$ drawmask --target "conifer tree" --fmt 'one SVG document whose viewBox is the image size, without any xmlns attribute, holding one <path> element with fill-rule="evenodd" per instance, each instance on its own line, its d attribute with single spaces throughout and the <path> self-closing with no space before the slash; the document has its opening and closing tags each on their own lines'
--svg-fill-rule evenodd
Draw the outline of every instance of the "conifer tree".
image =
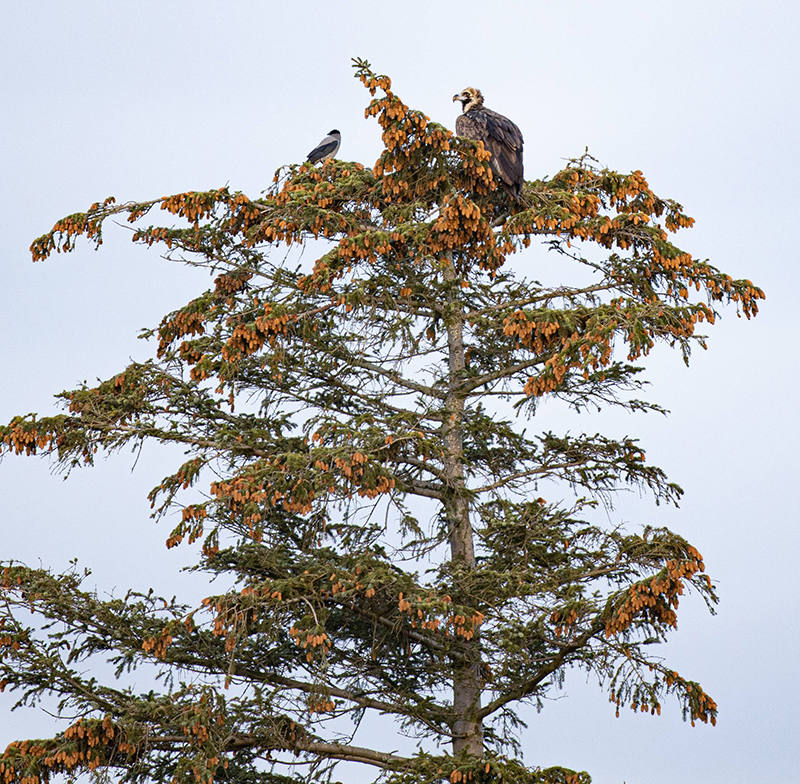
<svg viewBox="0 0 800 784">
<path fill-rule="evenodd" d="M 693 223 L 677 202 L 655 196 L 640 171 L 620 175 L 583 155 L 549 178 L 527 181 L 520 202 L 510 202 L 493 178 L 485 150 L 406 106 L 383 77 L 358 60 L 355 73 L 374 97 L 365 112 L 382 128 L 383 149 L 374 167 L 338 160 L 286 167 L 260 199 L 222 188 L 118 205 L 112 197 L 59 221 L 32 245 L 34 261 L 72 249 L 81 235 L 100 246 L 104 221 L 121 215 L 134 225 L 133 241 L 163 247 L 164 257 L 209 268 L 214 285 L 153 328 L 154 357 L 125 367 L 100 385 L 63 392 L 57 416 L 18 416 L 0 430 L 3 451 L 51 456 L 63 470 L 92 463 L 96 454 L 147 441 L 182 445 L 187 458 L 149 494 L 156 516 L 174 520 L 167 547 L 203 541 L 196 565 L 223 587 L 196 607 L 150 593 L 105 600 L 76 573 L 59 574 L 7 560 L 0 571 L 0 681 L 27 705 L 56 702 L 68 722 L 52 739 L 13 740 L 0 757 L 0 783 L 40 784 L 55 775 L 109 770 L 119 781 L 226 781 L 272 784 L 325 779 L 344 760 L 362 763 L 389 782 L 589 782 L 588 774 L 523 760 L 519 709 L 550 694 L 571 667 L 594 675 L 616 709 L 659 713 L 668 694 L 691 722 L 715 722 L 717 706 L 700 685 L 649 653 L 676 625 L 679 598 L 692 588 L 711 606 L 717 599 L 700 554 L 686 539 L 664 528 L 610 526 L 595 509 L 626 487 L 642 488 L 658 502 L 676 503 L 682 491 L 648 460 L 637 439 L 554 433 L 535 417 L 540 402 L 551 397 L 579 409 L 661 410 L 636 396 L 644 383 L 638 361 L 659 341 L 678 349 L 686 360 L 725 302 L 750 318 L 764 294 L 748 280 L 735 280 L 673 244 L 669 234 Z M 391 739 L 369 748 L 356 730 L 377 715 L 393 717 L 398 731 L 419 739 L 419 753 L 402 756 Z M 511 265 L 509 258 L 534 243 L 551 249 L 565 272 L 556 286 L 535 281 L 535 261 Z M 126 686 L 120 675 L 141 668 L 159 671 L 151 691 Z M 97 660 L 111 661 L 119 677 L 88 676 Z M 296 263 L 290 251 L 306 244 L 316 261 Z M 147 225 L 147 216 L 167 212 L 167 225 Z"/>
</svg>

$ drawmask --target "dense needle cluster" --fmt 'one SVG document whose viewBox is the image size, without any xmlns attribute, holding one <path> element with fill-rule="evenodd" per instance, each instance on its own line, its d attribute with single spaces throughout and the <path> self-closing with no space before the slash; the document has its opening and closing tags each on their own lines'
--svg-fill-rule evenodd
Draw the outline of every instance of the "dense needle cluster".
<svg viewBox="0 0 800 784">
<path fill-rule="evenodd" d="M 172 520 L 167 547 L 203 540 L 197 567 L 220 577 L 224 589 L 193 607 L 149 593 L 108 600 L 82 588 L 82 577 L 7 562 L 0 573 L 0 683 L 32 706 L 53 696 L 64 716 L 80 717 L 52 739 L 12 742 L 0 758 L 0 783 L 41 784 L 57 774 L 112 767 L 120 781 L 228 781 L 278 784 L 326 777 L 340 760 L 364 763 L 398 784 L 445 781 L 586 784 L 589 775 L 521 760 L 519 706 L 542 703 L 572 666 L 594 673 L 615 706 L 660 714 L 665 695 L 674 694 L 690 721 L 715 722 L 716 705 L 697 683 L 677 673 L 647 648 L 676 626 L 679 597 L 692 588 L 710 604 L 717 600 L 698 550 L 666 528 L 610 528 L 594 508 L 631 485 L 647 491 L 659 502 L 676 503 L 682 491 L 646 458 L 636 439 L 560 434 L 536 427 L 540 400 L 554 397 L 579 409 L 619 405 L 630 410 L 660 410 L 635 396 L 642 368 L 632 365 L 659 341 L 679 349 L 687 361 L 693 344 L 706 345 L 698 325 L 713 323 L 720 305 L 731 302 L 749 319 L 764 294 L 748 280 L 735 280 L 673 244 L 670 234 L 693 223 L 677 202 L 655 196 L 641 173 L 616 174 L 583 155 L 551 177 L 526 182 L 519 201 L 509 202 L 493 178 L 487 151 L 409 108 L 365 62 L 356 61 L 356 74 L 374 97 L 365 113 L 379 122 L 385 147 L 374 166 L 334 160 L 285 168 L 261 199 L 222 189 L 119 204 L 112 198 L 62 220 L 31 246 L 35 261 L 73 248 L 80 235 L 100 245 L 105 220 L 122 215 L 135 224 L 133 242 L 162 247 L 166 258 L 208 266 L 214 284 L 153 328 L 154 359 L 129 365 L 103 383 L 62 393 L 63 414 L 14 417 L 0 432 L 4 452 L 51 455 L 64 469 L 93 462 L 95 454 L 148 440 L 183 445 L 187 458 L 150 493 L 155 516 Z M 425 750 L 409 756 L 359 745 L 358 725 L 387 714 Z M 87 675 L 98 658 L 112 661 L 119 674 L 147 665 L 167 676 L 148 692 Z M 564 281 L 555 286 L 538 283 L 533 251 L 512 266 L 508 256 L 542 243 L 564 263 Z M 285 252 L 297 244 L 314 252 L 313 264 L 293 266 Z M 165 227 L 143 223 L 156 210 L 180 220 Z"/>
</svg>

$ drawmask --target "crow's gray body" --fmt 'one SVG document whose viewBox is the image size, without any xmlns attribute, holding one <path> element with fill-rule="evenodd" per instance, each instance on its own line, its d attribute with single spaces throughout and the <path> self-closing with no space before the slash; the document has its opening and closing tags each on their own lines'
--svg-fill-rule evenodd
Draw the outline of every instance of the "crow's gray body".
<svg viewBox="0 0 800 784">
<path fill-rule="evenodd" d="M 312 151 L 308 154 L 307 161 L 313 164 L 319 161 L 330 159 L 335 155 L 339 148 L 341 141 L 341 135 L 339 131 L 335 129 L 329 132 Z"/>
</svg>

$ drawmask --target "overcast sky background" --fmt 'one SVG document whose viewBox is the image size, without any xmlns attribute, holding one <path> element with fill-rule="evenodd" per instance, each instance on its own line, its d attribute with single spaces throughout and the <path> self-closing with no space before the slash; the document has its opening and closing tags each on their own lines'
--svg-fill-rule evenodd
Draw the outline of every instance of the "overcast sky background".
<svg viewBox="0 0 800 784">
<path fill-rule="evenodd" d="M 29 411 L 53 412 L 53 393 L 115 372 L 150 351 L 135 335 L 202 290 L 208 279 L 130 244 L 126 231 L 110 226 L 100 254 L 87 248 L 32 265 L 27 246 L 59 218 L 112 194 L 122 201 L 223 185 L 257 196 L 280 164 L 300 160 L 332 126 L 342 130 L 341 158 L 373 164 L 380 147 L 378 125 L 362 116 L 370 96 L 351 75 L 350 57 L 367 57 L 408 103 L 452 128 L 457 108 L 450 96 L 468 84 L 482 89 L 487 105 L 512 117 L 524 133 L 526 176 L 552 174 L 586 147 L 605 164 L 620 170 L 641 169 L 657 193 L 679 199 L 698 223 L 680 238 L 683 246 L 736 277 L 749 277 L 768 293 L 759 318 L 749 323 L 730 312 L 711 331 L 710 351 L 697 353 L 688 371 L 678 357 L 659 352 L 651 360 L 652 397 L 673 411 L 669 418 L 608 419 L 608 428 L 641 436 L 649 459 L 664 467 L 687 491 L 681 510 L 657 509 L 634 497 L 619 508 L 623 520 L 667 524 L 699 546 L 723 599 L 717 616 L 710 618 L 697 598 L 682 605 L 679 630 L 666 652 L 678 670 L 700 681 L 721 706 L 717 728 L 684 724 L 671 701 L 660 718 L 625 713 L 616 720 L 603 692 L 576 674 L 539 716 L 532 712 L 523 740 L 527 763 L 587 769 L 597 784 L 796 782 L 798 722 L 797 509 L 797 414 L 798 185 L 798 5 L 788 2 L 490 2 L 160 2 L 5 3 L 0 14 L 0 171 L 1 333 L 0 422 Z M 154 585 L 166 594 L 179 589 L 186 552 L 164 550 L 168 527 L 150 522 L 145 494 L 175 463 L 151 448 L 131 473 L 132 458 L 124 453 L 63 481 L 41 460 L 7 457 L 0 468 L 2 556 L 62 569 L 73 555 L 95 571 L 91 580 L 104 591 Z M 8 711 L 9 695 L 0 695 L 0 748 L 15 738 L 49 734 L 53 723 L 44 715 Z M 541 430 L 567 422 L 544 408 Z M 568 425 L 594 432 L 605 419 Z M 387 744 L 366 730 L 360 741 Z"/>
</svg>

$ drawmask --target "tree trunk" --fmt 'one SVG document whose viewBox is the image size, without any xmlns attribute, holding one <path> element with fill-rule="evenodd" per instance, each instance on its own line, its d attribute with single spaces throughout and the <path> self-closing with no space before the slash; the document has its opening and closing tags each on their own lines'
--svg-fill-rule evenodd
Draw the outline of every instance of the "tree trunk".
<svg viewBox="0 0 800 784">
<path fill-rule="evenodd" d="M 469 570 L 475 566 L 474 546 L 468 498 L 466 493 L 463 464 L 463 430 L 464 396 L 461 390 L 465 360 L 463 336 L 464 319 L 456 275 L 450 258 L 444 272 L 444 279 L 451 284 L 445 317 L 448 339 L 449 361 L 448 395 L 446 401 L 446 417 L 442 427 L 444 450 L 444 470 L 447 486 L 445 508 L 452 562 Z M 477 634 L 470 640 L 464 640 L 459 647 L 460 656 L 453 666 L 453 706 L 456 717 L 453 726 L 453 754 L 466 753 L 481 757 L 483 753 L 483 736 L 481 720 L 477 717 L 481 695 L 479 642 Z"/>
</svg>

